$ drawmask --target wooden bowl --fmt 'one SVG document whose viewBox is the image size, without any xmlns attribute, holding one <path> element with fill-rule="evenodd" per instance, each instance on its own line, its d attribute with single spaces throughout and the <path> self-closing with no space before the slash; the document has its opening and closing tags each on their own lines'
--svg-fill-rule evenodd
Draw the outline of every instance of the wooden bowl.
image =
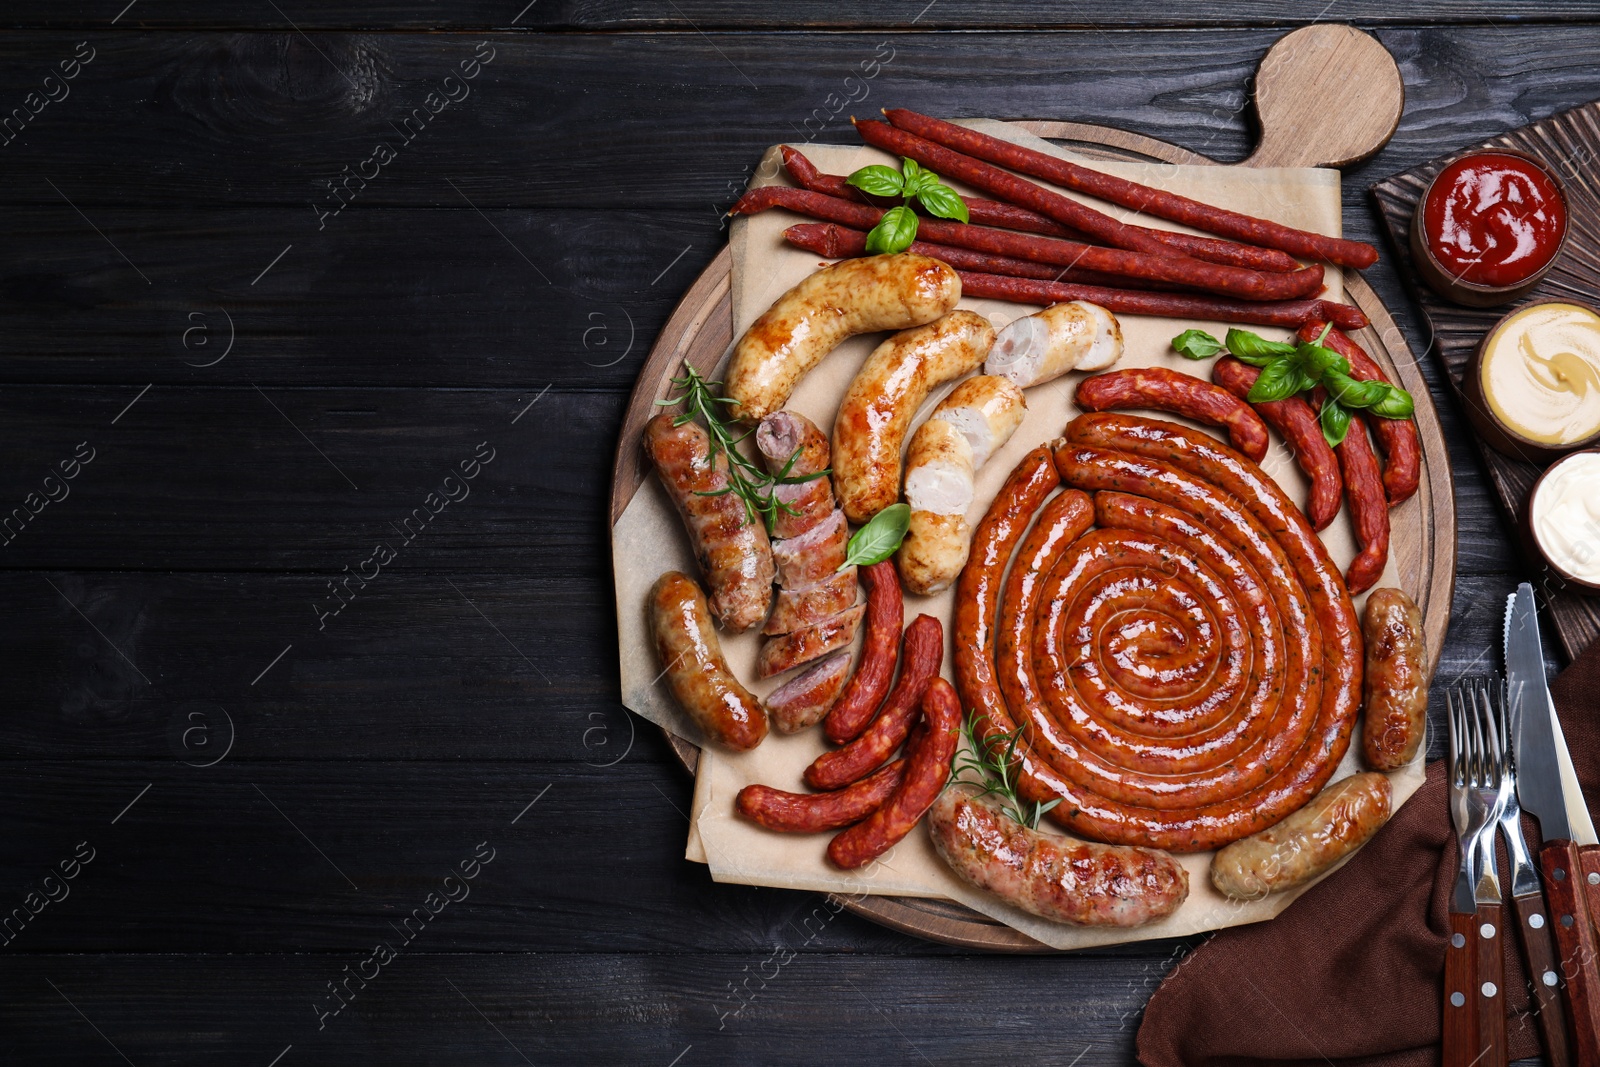
<svg viewBox="0 0 1600 1067">
<path fill-rule="evenodd" d="M 1489 342 L 1512 317 L 1540 304 L 1568 304 L 1582 308 L 1600 317 L 1600 310 L 1583 301 L 1563 297 L 1534 300 L 1506 312 L 1482 337 L 1464 371 L 1460 387 L 1469 421 L 1484 441 L 1497 451 L 1514 458 L 1541 465 L 1550 463 L 1568 454 L 1600 444 L 1600 430 L 1583 439 L 1560 445 L 1553 445 L 1527 438 L 1500 419 L 1488 402 L 1482 380 L 1482 365 Z"/>
<path fill-rule="evenodd" d="M 1417 202 L 1411 220 L 1409 242 L 1416 271 L 1430 289 L 1451 302 L 1474 307 L 1490 307 L 1505 304 L 1526 295 L 1542 280 L 1562 254 L 1571 231 L 1570 202 L 1563 182 L 1542 159 L 1523 151 L 1507 148 L 1477 149 L 1459 154 L 1445 163 L 1428 183 Z M 1556 249 L 1544 266 L 1526 279 L 1507 286 L 1492 286 L 1459 280 L 1438 260 L 1425 238 L 1424 212 L 1435 183 L 1442 174 L 1458 161 L 1473 155 L 1503 155 L 1517 157 L 1529 162 L 1549 177 L 1561 198 L 1564 224 Z"/>
<path fill-rule="evenodd" d="M 1600 584 L 1577 577 L 1559 565 L 1552 559 L 1538 536 L 1533 524 L 1534 503 L 1550 475 L 1560 467 L 1582 455 L 1600 455 L 1600 450 L 1591 448 L 1570 453 L 1548 467 L 1535 482 L 1522 509 L 1518 526 L 1526 550 L 1542 563 L 1548 583 L 1555 588 L 1587 596 L 1600 596 Z M 1595 550 L 1600 553 L 1600 532 L 1595 537 Z"/>
</svg>

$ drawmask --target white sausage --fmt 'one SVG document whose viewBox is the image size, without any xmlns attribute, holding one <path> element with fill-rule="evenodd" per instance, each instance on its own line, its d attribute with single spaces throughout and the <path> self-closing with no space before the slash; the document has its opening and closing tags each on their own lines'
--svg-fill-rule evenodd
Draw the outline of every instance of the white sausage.
<svg viewBox="0 0 1600 1067">
<path fill-rule="evenodd" d="M 1053 305 L 1034 315 L 1015 320 L 1000 331 L 985 368 L 986 374 L 1003 376 L 1024 388 L 1048 382 L 1073 370 L 1098 371 L 1113 365 L 1122 355 L 1123 343 L 1119 322 L 1110 311 L 1084 300 Z"/>
</svg>

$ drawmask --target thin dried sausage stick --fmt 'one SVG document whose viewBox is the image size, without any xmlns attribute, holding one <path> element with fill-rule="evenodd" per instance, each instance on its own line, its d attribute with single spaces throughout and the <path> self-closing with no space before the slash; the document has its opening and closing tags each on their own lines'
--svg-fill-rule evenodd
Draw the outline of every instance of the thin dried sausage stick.
<svg viewBox="0 0 1600 1067">
<path fill-rule="evenodd" d="M 1324 274 L 1320 264 L 1287 273 L 1262 272 L 1196 260 L 1159 245 L 1155 252 L 1092 245 L 1061 238 L 1045 237 L 945 220 L 926 218 L 919 221 L 918 235 L 931 242 L 1034 261 L 1166 282 L 1232 296 L 1249 301 L 1272 301 L 1306 297 L 1322 288 Z M 780 207 L 858 229 L 871 229 L 881 218 L 885 209 L 786 186 L 765 186 L 745 193 L 728 212 L 732 215 L 752 214 Z"/>
<path fill-rule="evenodd" d="M 748 785 L 737 793 L 735 806 L 738 813 L 769 830 L 790 833 L 813 833 L 838 829 L 859 821 L 878 810 L 904 779 L 906 764 L 905 759 L 898 759 L 841 791 L 812 794 L 794 793 L 759 784 Z"/>
<path fill-rule="evenodd" d="M 1283 400 L 1258 403 L 1253 406 L 1263 419 L 1279 431 L 1311 484 L 1304 510 L 1314 530 L 1322 531 L 1334 520 L 1341 506 L 1343 485 L 1337 458 L 1325 440 L 1316 414 L 1307 402 L 1296 395 Z M 1213 368 L 1213 381 L 1243 401 L 1261 373 L 1259 369 L 1239 361 L 1230 355 L 1217 360 Z"/>
<path fill-rule="evenodd" d="M 1167 411 L 1226 429 L 1235 448 L 1257 463 L 1265 458 L 1269 442 L 1266 426 L 1251 406 L 1222 388 L 1190 375 L 1158 367 L 1145 367 L 1106 372 L 1089 377 L 1079 383 L 1074 398 L 1078 407 L 1086 411 L 1139 408 Z"/>
<path fill-rule="evenodd" d="M 870 721 L 888 689 L 893 676 L 903 623 L 903 601 L 897 572 L 892 561 L 887 560 L 861 569 L 860 574 L 867 586 L 866 638 L 859 666 L 830 710 L 825 722 L 824 733 L 834 744 L 844 744 L 854 739 Z"/>
<path fill-rule="evenodd" d="M 1383 483 L 1391 507 L 1398 505 L 1416 492 L 1420 484 L 1421 452 L 1417 428 L 1414 419 L 1389 419 L 1373 416 L 1370 426 L 1384 453 Z M 1374 360 L 1355 342 L 1336 327 L 1329 331 L 1322 344 L 1345 357 L 1351 365 L 1350 376 L 1359 381 L 1375 380 L 1393 384 Z M 1304 341 L 1315 341 L 1322 333 L 1325 323 L 1315 320 L 1301 328 L 1299 338 Z"/>
<path fill-rule="evenodd" d="M 803 779 L 807 785 L 818 790 L 838 789 L 867 775 L 887 762 L 905 739 L 914 721 L 925 691 L 942 664 L 944 641 L 943 628 L 936 618 L 923 613 L 906 627 L 903 639 L 899 678 L 876 717 L 863 733 L 844 747 L 823 753 L 805 769 Z"/>
<path fill-rule="evenodd" d="M 1389 514 L 1378 461 L 1367 433 L 1367 421 L 1360 413 L 1353 413 L 1344 439 L 1334 450 L 1340 462 L 1352 524 L 1360 550 L 1346 571 L 1346 582 L 1351 595 L 1358 594 L 1372 587 L 1381 578 L 1388 557 L 1390 537 Z M 1324 390 L 1318 388 L 1312 395 L 1320 402 Z"/>
<path fill-rule="evenodd" d="M 965 248 L 914 240 L 906 251 L 941 260 L 956 269 L 1021 278 L 1081 284 L 1176 292 L 1180 287 L 1172 284 L 1070 267 L 1059 266 L 981 252 Z M 828 258 L 850 258 L 866 255 L 866 232 L 832 223 L 801 223 L 784 230 L 784 237 L 792 245 Z"/>
<path fill-rule="evenodd" d="M 1321 235 L 1241 214 L 1094 170 L 960 126 L 903 109 L 884 112 L 891 124 L 944 146 L 1142 212 L 1257 245 L 1279 249 L 1301 257 L 1325 259 L 1340 266 L 1363 269 L 1378 261 L 1377 249 L 1365 243 Z M 940 171 L 954 177 L 963 177 L 954 170 Z"/>
<path fill-rule="evenodd" d="M 961 706 L 955 690 L 948 681 L 936 676 L 927 687 L 921 704 L 926 727 L 909 757 L 904 779 L 885 803 L 863 821 L 843 831 L 832 840 L 827 851 L 828 857 L 836 866 L 847 870 L 861 867 L 890 849 L 907 835 L 937 798 L 949 778 L 961 720 Z"/>
<path fill-rule="evenodd" d="M 1146 233 L 1157 241 L 1179 252 L 1202 260 L 1276 273 L 1285 273 L 1299 269 L 1301 264 L 1283 251 L 1202 236 L 1161 230 L 1124 223 L 1128 228 Z M 1048 217 L 1004 201 L 962 197 L 969 211 L 969 221 L 974 224 L 1082 240 L 1090 235 L 1063 225 Z M 822 174 L 806 157 L 790 146 L 780 146 L 786 171 L 804 189 L 837 197 L 875 203 L 873 199 L 849 184 L 844 176 Z"/>
<path fill-rule="evenodd" d="M 1253 325 L 1297 327 L 1308 321 L 1327 318 L 1346 328 L 1360 329 L 1370 322 L 1357 307 L 1320 299 L 1259 302 L 1232 300 L 1199 294 L 1151 292 L 1008 277 L 1001 275 L 957 270 L 965 297 L 994 299 L 1043 306 L 1078 300 L 1094 303 L 1116 313 L 1213 320 Z"/>
</svg>

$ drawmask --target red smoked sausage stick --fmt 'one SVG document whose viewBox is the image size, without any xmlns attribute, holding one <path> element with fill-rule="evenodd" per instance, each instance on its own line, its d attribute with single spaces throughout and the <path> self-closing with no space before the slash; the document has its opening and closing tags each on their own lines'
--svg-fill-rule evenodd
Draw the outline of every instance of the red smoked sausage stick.
<svg viewBox="0 0 1600 1067">
<path fill-rule="evenodd" d="M 1368 422 L 1385 455 L 1383 482 L 1390 506 L 1397 505 L 1416 493 L 1420 480 L 1420 446 L 1416 424 L 1412 419 L 1388 419 L 1374 416 Z M 1351 377 L 1359 381 L 1377 380 L 1392 383 L 1377 364 L 1359 345 L 1336 327 L 1329 331 L 1322 343 L 1346 358 L 1351 364 Z M 1306 324 L 1300 331 L 1300 340 L 1315 341 L 1322 333 L 1325 323 L 1319 321 Z"/>
<path fill-rule="evenodd" d="M 1286 274 L 1261 272 L 1195 260 L 1161 246 L 1151 254 L 936 219 L 920 219 L 918 233 L 924 240 L 1007 256 L 1177 284 L 1235 296 L 1245 300 L 1277 300 L 1304 297 L 1321 290 L 1324 270 L 1318 265 Z M 881 219 L 884 210 L 866 204 L 785 186 L 766 186 L 745 193 L 729 211 L 730 215 L 752 214 L 774 208 L 783 208 L 860 229 L 871 229 Z"/>
<path fill-rule="evenodd" d="M 903 639 L 899 678 L 873 722 L 861 735 L 844 747 L 823 753 L 804 771 L 803 779 L 808 786 L 821 790 L 837 789 L 860 779 L 886 763 L 907 737 L 928 684 L 938 673 L 942 663 L 944 643 L 943 629 L 938 619 L 923 613 L 906 627 Z"/>
<path fill-rule="evenodd" d="M 1251 406 L 1220 387 L 1190 375 L 1158 367 L 1147 367 L 1105 372 L 1082 379 L 1075 392 L 1074 402 L 1086 412 L 1139 408 L 1167 411 L 1226 429 L 1235 448 L 1258 463 L 1266 456 L 1269 440 L 1266 425 Z"/>
<path fill-rule="evenodd" d="M 1331 523 L 1341 507 L 1343 485 L 1337 458 L 1323 436 L 1315 411 L 1300 396 L 1252 405 L 1266 422 L 1276 429 L 1289 445 L 1299 465 L 1311 482 L 1305 512 L 1314 530 L 1320 531 Z M 1261 373 L 1259 369 L 1226 355 L 1213 366 L 1213 381 L 1243 401 Z"/>
<path fill-rule="evenodd" d="M 1094 303 L 1116 313 L 1206 319 L 1254 325 L 1297 327 L 1313 319 L 1329 319 L 1353 329 L 1363 328 L 1370 320 L 1356 307 L 1320 299 L 1268 302 L 1235 301 L 1199 294 L 1143 291 L 1017 278 L 957 269 L 965 297 L 994 299 L 1042 306 L 1078 300 Z"/>
<path fill-rule="evenodd" d="M 824 724 L 825 735 L 835 744 L 843 744 L 855 738 L 872 718 L 888 689 L 893 676 L 903 623 L 903 603 L 898 573 L 892 561 L 887 560 L 861 569 L 860 574 L 867 586 L 866 638 L 859 666 L 830 710 Z"/>
<path fill-rule="evenodd" d="M 743 787 L 736 796 L 736 811 L 769 830 L 796 833 L 812 833 L 837 829 L 859 821 L 879 809 L 903 780 L 906 761 L 900 758 L 843 790 L 814 794 L 798 794 L 759 784 Z"/>
<path fill-rule="evenodd" d="M 1381 578 L 1388 556 L 1390 536 L 1389 516 L 1378 461 L 1367 434 L 1366 418 L 1354 412 L 1343 441 L 1335 449 L 1342 471 L 1352 524 L 1360 550 L 1346 571 L 1346 584 L 1351 595 L 1358 594 L 1373 586 Z M 1320 388 L 1313 392 L 1313 401 L 1320 408 L 1325 392 Z"/>
<path fill-rule="evenodd" d="M 1306 258 L 1325 259 L 1340 266 L 1363 269 L 1377 261 L 1378 251 L 1368 244 L 1308 232 L 1217 207 L 1094 170 L 960 126 L 902 109 L 884 112 L 892 125 L 948 148 L 1143 212 L 1249 243 L 1278 249 Z M 968 180 L 956 170 L 937 168 L 943 174 Z M 911 152 L 903 152 L 919 162 L 926 162 Z M 995 189 L 985 190 L 1001 196 Z"/>
<path fill-rule="evenodd" d="M 957 269 L 1024 278 L 1080 284 L 1167 291 L 1179 288 L 1168 283 L 1146 281 L 1076 268 L 1055 266 L 922 241 L 913 241 L 906 251 L 938 259 Z M 830 223 L 802 223 L 784 230 L 784 237 L 790 244 L 829 258 L 849 258 L 866 255 L 866 232 Z"/>
<path fill-rule="evenodd" d="M 1157 241 L 1181 253 L 1207 261 L 1278 273 L 1295 271 L 1302 265 L 1285 252 L 1218 239 L 1124 224 L 1148 234 Z M 971 223 L 1038 234 L 1083 240 L 1087 235 L 1064 226 L 1048 217 L 1015 205 L 999 201 L 964 197 Z M 846 177 L 822 174 L 801 152 L 785 145 L 780 147 L 786 169 L 792 179 L 805 189 L 837 197 L 874 203 L 873 199 L 847 183 Z"/>
<path fill-rule="evenodd" d="M 887 851 L 907 835 L 937 798 L 949 778 L 951 761 L 956 747 L 961 716 L 960 702 L 953 686 L 943 678 L 935 677 L 927 687 L 921 704 L 926 726 L 909 757 L 905 776 L 900 785 L 883 805 L 864 820 L 838 834 L 828 846 L 828 858 L 843 870 L 859 868 Z"/>
</svg>

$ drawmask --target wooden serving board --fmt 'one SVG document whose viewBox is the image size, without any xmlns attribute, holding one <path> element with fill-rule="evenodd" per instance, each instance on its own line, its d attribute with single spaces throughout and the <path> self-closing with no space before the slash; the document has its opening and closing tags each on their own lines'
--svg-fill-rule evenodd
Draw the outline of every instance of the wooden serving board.
<svg viewBox="0 0 1600 1067">
<path fill-rule="evenodd" d="M 1275 44 L 1264 59 L 1257 77 L 1256 102 L 1263 129 L 1260 147 L 1243 165 L 1292 167 L 1342 165 L 1375 153 L 1395 131 L 1403 101 L 1398 70 L 1381 44 L 1352 27 L 1322 23 L 1293 32 Z M 1403 583 L 1422 609 L 1431 675 L 1443 645 L 1453 594 L 1456 547 L 1456 521 L 1448 453 L 1418 362 L 1381 299 L 1357 274 L 1346 272 L 1346 298 L 1366 312 L 1372 326 L 1352 335 L 1395 380 L 1414 395 L 1423 455 L 1422 480 L 1418 494 L 1393 512 L 1392 555 Z M 691 286 L 655 341 L 629 401 L 614 463 L 610 523 L 615 526 L 647 475 L 640 442 L 643 426 L 671 390 L 669 380 L 684 360 L 709 375 L 733 342 L 731 250 L 726 247 Z M 959 947 L 1004 952 L 1047 952 L 1052 950 L 1014 929 L 951 901 L 872 895 L 861 899 L 837 897 L 843 907 L 890 928 Z M 1217 166 L 1214 160 L 1166 142 L 1110 127 L 1069 122 L 1021 121 L 1015 125 L 1095 158 Z M 700 750 L 693 744 L 668 732 L 667 738 L 688 771 L 694 773 Z M 1296 129 L 1315 121 L 1319 136 L 1298 138 Z M 1328 123 L 1330 113 L 1357 118 Z M 1340 139 L 1329 141 L 1329 129 L 1343 131 Z"/>
<path fill-rule="evenodd" d="M 1504 307 L 1480 309 L 1462 307 L 1447 301 L 1422 284 L 1411 263 L 1409 233 L 1413 209 L 1431 180 L 1457 153 L 1434 160 L 1376 183 L 1370 188 L 1390 235 L 1392 248 L 1406 280 L 1432 328 L 1434 349 L 1461 401 L 1460 382 L 1476 346 L 1497 319 L 1515 306 L 1541 299 L 1572 298 L 1592 303 L 1600 289 L 1600 193 L 1591 177 L 1600 154 L 1600 100 L 1514 130 L 1461 151 L 1514 148 L 1537 157 L 1561 176 L 1569 201 L 1570 230 L 1566 246 L 1548 275 L 1528 295 Z M 1573 660 L 1600 636 L 1600 599 L 1546 587 L 1539 591 L 1565 653 Z M 1514 523 L 1520 521 L 1529 493 L 1544 468 L 1497 452 L 1474 434 L 1474 441 L 1487 466 L 1498 497 Z"/>
</svg>

